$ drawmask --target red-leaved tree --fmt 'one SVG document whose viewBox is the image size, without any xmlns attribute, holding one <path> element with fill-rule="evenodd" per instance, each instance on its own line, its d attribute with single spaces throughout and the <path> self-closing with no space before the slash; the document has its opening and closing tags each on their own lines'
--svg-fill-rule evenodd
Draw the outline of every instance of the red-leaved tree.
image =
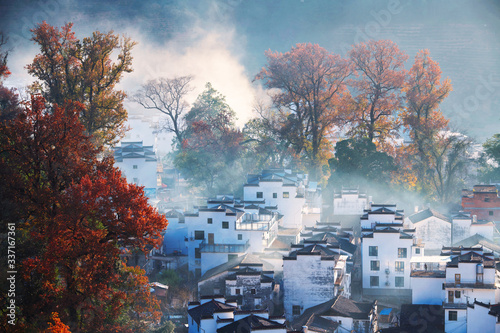
<svg viewBox="0 0 500 333">
<path fill-rule="evenodd" d="M 36 96 L 15 119 L 0 123 L 0 191 L 2 225 L 16 223 L 18 279 L 18 322 L 28 330 L 41 331 L 47 328 L 47 321 L 53 320 L 53 312 L 73 332 L 107 332 L 111 331 L 130 332 L 144 331 L 149 324 L 159 319 L 158 302 L 150 295 L 148 281 L 142 269 L 125 266 L 119 257 L 123 248 L 133 248 L 147 252 L 151 247 L 160 245 L 162 238 L 160 233 L 167 225 L 167 220 L 149 205 L 141 187 L 127 183 L 110 158 L 98 159 L 100 150 L 93 145 L 79 120 L 79 113 L 83 107 L 80 103 L 67 104 L 63 107 L 54 106 L 49 113 L 45 108 L 45 100 Z"/>
</svg>

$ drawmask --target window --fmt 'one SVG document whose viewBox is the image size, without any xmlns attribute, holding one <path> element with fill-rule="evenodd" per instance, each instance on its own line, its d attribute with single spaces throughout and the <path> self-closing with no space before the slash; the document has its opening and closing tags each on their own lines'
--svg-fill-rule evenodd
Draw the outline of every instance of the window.
<svg viewBox="0 0 500 333">
<path fill-rule="evenodd" d="M 241 290 L 238 288 L 235 289 L 235 294 L 237 295 L 241 294 Z"/>
<path fill-rule="evenodd" d="M 201 253 L 199 248 L 195 248 L 195 259 L 201 259 Z"/>
<path fill-rule="evenodd" d="M 136 184 L 139 182 L 138 179 L 139 178 L 133 178 L 133 183 Z"/>
<path fill-rule="evenodd" d="M 256 294 L 256 289 L 252 288 L 251 290 L 251 294 Z"/>
<path fill-rule="evenodd" d="M 263 198 L 263 192 L 257 192 L 256 195 L 257 198 Z"/>
<path fill-rule="evenodd" d="M 461 275 L 459 274 L 455 274 L 455 282 L 456 284 L 460 284 L 461 279 Z"/>
<path fill-rule="evenodd" d="M 369 256 L 378 256 L 378 246 L 369 246 Z"/>
<path fill-rule="evenodd" d="M 283 192 L 283 198 L 289 198 L 289 192 Z"/>
<path fill-rule="evenodd" d="M 404 287 L 404 277 L 395 277 L 395 287 Z"/>
<path fill-rule="evenodd" d="M 195 240 L 203 240 L 204 238 L 204 232 L 202 229 L 201 231 L 197 230 L 194 235 Z"/>
<path fill-rule="evenodd" d="M 489 216 L 493 216 L 494 214 L 494 212 L 493 211 L 489 211 Z"/>
<path fill-rule="evenodd" d="M 211 218 L 207 218 L 207 222 L 208 224 L 212 224 L 213 223 L 213 219 Z"/>
<path fill-rule="evenodd" d="M 370 276 L 370 287 L 378 287 L 379 285 L 379 277 L 377 276 Z"/>
<path fill-rule="evenodd" d="M 420 254 L 420 248 L 416 248 L 415 250 L 415 254 Z"/>
<path fill-rule="evenodd" d="M 293 305 L 292 308 L 292 315 L 296 316 L 300 315 L 300 306 L 298 305 Z"/>
<path fill-rule="evenodd" d="M 379 271 L 380 269 L 380 262 L 377 260 L 372 260 L 370 263 L 370 267 L 371 271 Z"/>
<path fill-rule="evenodd" d="M 273 198 L 277 198 L 277 193 L 273 193 Z"/>
<path fill-rule="evenodd" d="M 138 169 L 138 165 L 133 165 L 133 169 Z"/>
<path fill-rule="evenodd" d="M 242 240 L 242 234 L 238 234 L 238 240 Z"/>
<path fill-rule="evenodd" d="M 398 248 L 398 258 L 407 258 L 407 248 Z"/>
<path fill-rule="evenodd" d="M 238 257 L 238 255 L 236 254 L 228 254 L 228 261 L 230 261 Z"/>
<path fill-rule="evenodd" d="M 490 198 L 486 197 L 488 198 L 484 198 L 484 202 L 490 202 Z"/>
<path fill-rule="evenodd" d="M 398 272 L 404 272 L 404 262 L 402 261 L 396 261 L 395 264 L 395 271 Z"/>
<path fill-rule="evenodd" d="M 457 311 L 449 311 L 449 313 L 448 320 L 451 321 L 457 321 Z"/>
<path fill-rule="evenodd" d="M 455 290 L 455 298 L 461 298 L 461 291 L 459 290 Z"/>
<path fill-rule="evenodd" d="M 222 224 L 222 228 L 225 229 L 229 229 L 229 222 L 227 221 L 223 221 Z"/>
</svg>

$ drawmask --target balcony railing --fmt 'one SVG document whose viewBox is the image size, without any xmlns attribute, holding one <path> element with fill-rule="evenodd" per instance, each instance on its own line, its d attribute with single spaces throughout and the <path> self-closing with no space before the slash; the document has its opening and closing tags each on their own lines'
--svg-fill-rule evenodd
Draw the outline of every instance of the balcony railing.
<svg viewBox="0 0 500 333">
<path fill-rule="evenodd" d="M 248 249 L 250 245 L 248 241 L 244 244 L 209 244 L 204 241 L 200 244 L 200 252 L 205 253 L 244 253 Z"/>
<path fill-rule="evenodd" d="M 443 302 L 443 308 L 446 309 L 465 309 L 467 308 L 467 304 L 465 303 L 451 303 Z"/>
<path fill-rule="evenodd" d="M 444 283 L 444 287 L 447 288 L 462 288 L 481 289 L 496 289 L 495 284 L 475 283 Z"/>
</svg>

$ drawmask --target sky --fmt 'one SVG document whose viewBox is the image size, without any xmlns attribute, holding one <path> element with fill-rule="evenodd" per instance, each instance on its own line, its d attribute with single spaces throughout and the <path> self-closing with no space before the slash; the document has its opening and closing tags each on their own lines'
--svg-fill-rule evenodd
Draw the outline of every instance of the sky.
<svg viewBox="0 0 500 333">
<path fill-rule="evenodd" d="M 432 58 L 440 64 L 444 77 L 450 77 L 454 90 L 441 106 L 443 113 L 450 118 L 452 127 L 465 133 L 482 142 L 500 131 L 500 0 L 242 0 L 114 0 L 108 1 L 80 0 L 0 0 L 0 29 L 8 36 L 10 52 L 8 62 L 12 74 L 5 85 L 21 88 L 34 81 L 23 67 L 32 61 L 38 50 L 31 40 L 30 29 L 45 19 L 51 25 L 61 26 L 67 22 L 73 22 L 77 37 L 82 38 L 97 30 L 129 36 L 139 44 L 134 48 L 133 73 L 125 75 L 119 87 L 131 95 L 147 80 L 178 75 L 194 75 L 193 90 L 187 98 L 191 102 L 203 91 L 205 83 L 209 82 L 226 97 L 227 102 L 237 113 L 239 127 L 256 114 L 252 111 L 256 101 L 265 98 L 266 94 L 259 81 L 254 81 L 255 76 L 266 63 L 265 50 L 285 52 L 298 43 L 315 43 L 332 52 L 344 55 L 353 44 L 372 39 L 392 39 L 410 56 L 406 66 L 409 70 L 417 52 L 422 49 L 428 49 Z M 138 104 L 129 101 L 125 104 L 131 114 L 145 112 Z"/>
</svg>

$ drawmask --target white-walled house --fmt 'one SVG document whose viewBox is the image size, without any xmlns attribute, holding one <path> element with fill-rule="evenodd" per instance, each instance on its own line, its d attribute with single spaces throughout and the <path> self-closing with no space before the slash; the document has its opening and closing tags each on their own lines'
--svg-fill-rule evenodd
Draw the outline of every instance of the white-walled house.
<svg viewBox="0 0 500 333">
<path fill-rule="evenodd" d="M 451 220 L 442 214 L 432 209 L 429 208 L 409 216 L 406 219 L 412 228 L 415 228 L 415 236 L 418 243 L 423 243 L 425 248 L 428 249 L 440 250 L 444 246 L 451 246 Z"/>
<path fill-rule="evenodd" d="M 136 141 L 132 142 L 121 142 L 121 145 L 114 147 L 114 153 L 115 165 L 121 170 L 123 175 L 127 178 L 127 181 L 145 187 L 144 190 L 146 194 L 149 198 L 156 198 L 156 192 L 159 181 L 157 169 L 157 160 L 152 146 L 144 146 L 142 141 Z"/>
<path fill-rule="evenodd" d="M 329 300 L 342 293 L 347 287 L 343 281 L 344 278 L 350 281 L 350 277 L 346 270 L 346 266 L 347 256 L 342 256 L 332 250 L 325 244 L 300 244 L 292 246 L 292 250 L 289 255 L 283 258 L 283 280 L 284 298 L 285 316 L 289 321 L 297 317 L 302 314 L 305 309 L 319 304 Z"/>
<path fill-rule="evenodd" d="M 289 170 L 279 169 L 271 169 L 267 170 L 263 170 L 261 174 L 251 174 L 247 176 L 247 181 L 243 188 L 244 194 L 244 203 L 252 203 L 261 206 L 276 206 L 279 213 L 283 215 L 282 226 L 286 228 L 302 228 L 302 213 L 306 203 L 306 188 L 308 179 L 306 174 L 301 174 L 293 173 Z"/>
<path fill-rule="evenodd" d="M 372 204 L 370 210 L 365 210 L 365 214 L 361 218 L 362 235 L 361 240 L 361 262 L 363 295 L 375 297 L 380 296 L 390 296 L 397 297 L 402 301 L 406 299 L 409 303 L 411 299 L 410 276 L 410 260 L 413 252 L 414 238 L 414 229 L 404 229 L 404 211 L 396 209 L 396 205 L 388 204 Z"/>
<path fill-rule="evenodd" d="M 199 277 L 212 268 L 247 253 L 261 252 L 275 240 L 277 234 L 280 215 L 275 211 L 254 206 L 245 206 L 236 199 L 229 196 L 219 196 L 207 200 L 207 206 L 198 208 L 196 212 L 184 214 L 188 237 L 188 244 L 189 270 Z"/>
<path fill-rule="evenodd" d="M 365 193 L 361 193 L 358 189 L 343 189 L 339 192 L 334 194 L 333 203 L 333 212 L 334 216 L 347 215 L 363 215 L 364 211 L 369 208 L 369 199 Z"/>
<path fill-rule="evenodd" d="M 200 298 L 200 302 L 190 302 L 188 306 L 188 319 L 189 333 L 231 333 L 242 332 L 242 326 L 245 332 L 287 333 L 284 317 L 270 317 L 268 311 L 264 310 L 256 311 L 241 311 L 234 302 L 230 302 L 221 296 L 207 296 Z"/>
<path fill-rule="evenodd" d="M 451 260 L 451 256 L 441 255 L 428 256 L 418 255 L 413 255 L 410 261 L 411 267 L 411 272 L 410 283 L 412 291 L 412 304 L 435 305 L 442 305 L 445 296 L 445 292 L 443 285 L 446 279 L 446 265 Z"/>
<path fill-rule="evenodd" d="M 316 306 L 306 309 L 303 314 L 291 323 L 292 328 L 297 331 L 307 326 L 307 332 L 316 332 L 320 333 L 331 332 L 339 333 L 348 332 L 368 333 L 377 331 L 377 301 L 371 302 L 359 302 L 340 296 L 334 298 Z"/>
</svg>

